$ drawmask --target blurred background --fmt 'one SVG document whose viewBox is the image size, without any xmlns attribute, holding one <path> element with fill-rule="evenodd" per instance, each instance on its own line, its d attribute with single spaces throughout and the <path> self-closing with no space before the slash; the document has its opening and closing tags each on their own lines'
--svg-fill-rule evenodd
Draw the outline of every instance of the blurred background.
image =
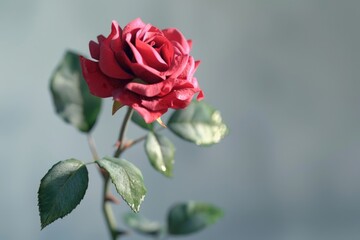
<svg viewBox="0 0 360 240">
<path fill-rule="evenodd" d="M 217 145 L 201 148 L 178 139 L 168 132 L 167 136 L 173 140 L 177 148 L 174 178 L 167 179 L 152 169 L 140 145 L 126 153 L 123 157 L 134 162 L 143 172 L 148 192 L 140 212 L 151 219 L 164 222 L 167 209 L 177 201 L 194 200 L 210 202 L 224 209 L 225 215 L 221 221 L 207 229 L 188 238 L 213 240 L 224 239 L 269 240 L 360 239 L 360 107 L 360 58 L 359 1 L 311 0 L 294 1 L 276 0 L 271 1 L 251 0 L 184 0 L 180 1 L 140 0 L 19 1 L 0 0 L 0 98 L 0 149 L 1 157 L 0 192 L 0 239 L 82 239 L 95 240 L 108 238 L 100 207 L 101 179 L 95 168 L 90 166 L 90 181 L 87 193 L 81 204 L 66 218 L 57 221 L 41 231 L 37 205 L 37 191 L 40 180 L 50 167 L 58 161 L 73 157 L 86 161 L 91 159 L 85 136 L 56 117 L 48 88 L 48 79 L 67 48 L 88 55 L 88 41 L 100 34 L 108 35 L 112 19 L 117 20 L 121 26 L 138 17 L 160 28 L 175 27 L 180 29 L 186 37 L 193 39 L 193 57 L 203 60 L 196 75 L 206 95 L 206 101 L 221 111 L 224 120 L 230 128 L 230 135 Z M 111 117 L 111 100 L 107 99 L 103 107 L 102 113 L 94 133 L 100 155 L 108 155 L 112 153 L 123 111 Z M 128 130 L 128 138 L 141 136 L 145 132 L 134 126 Z M 117 218 L 130 209 L 126 205 L 115 208 Z M 147 239 L 135 234 L 123 239 Z"/>
</svg>

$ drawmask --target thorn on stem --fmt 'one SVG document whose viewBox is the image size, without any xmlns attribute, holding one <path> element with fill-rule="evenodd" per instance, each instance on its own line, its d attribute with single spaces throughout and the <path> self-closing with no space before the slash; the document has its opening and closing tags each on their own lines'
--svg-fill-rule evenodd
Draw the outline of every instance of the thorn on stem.
<svg viewBox="0 0 360 240">
<path fill-rule="evenodd" d="M 125 149 L 132 145 L 134 141 L 128 141 L 124 144 L 123 148 Z"/>
<path fill-rule="evenodd" d="M 121 144 L 120 140 L 119 142 L 118 140 L 114 145 L 115 148 L 119 148 Z"/>
<path fill-rule="evenodd" d="M 105 199 L 106 201 L 111 202 L 115 204 L 120 204 L 120 201 L 112 194 L 110 193 L 106 195 Z"/>
</svg>

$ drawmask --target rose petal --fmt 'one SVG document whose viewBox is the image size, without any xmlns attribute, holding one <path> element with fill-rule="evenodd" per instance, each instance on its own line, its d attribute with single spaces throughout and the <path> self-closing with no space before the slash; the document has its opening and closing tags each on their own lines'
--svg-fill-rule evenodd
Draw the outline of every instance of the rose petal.
<svg viewBox="0 0 360 240">
<path fill-rule="evenodd" d="M 116 21 L 112 21 L 112 34 L 109 36 L 110 44 L 111 49 L 116 52 L 121 50 L 123 45 L 122 42 L 122 30 L 121 28 Z"/>
<path fill-rule="evenodd" d="M 142 37 L 140 39 L 145 42 L 149 44 L 156 36 L 163 35 L 162 32 L 158 31 L 151 31 L 153 32 L 148 32 L 144 33 Z"/>
<path fill-rule="evenodd" d="M 199 101 L 203 99 L 204 99 L 205 95 L 204 97 L 204 94 L 202 90 L 200 90 L 198 95 L 197 98 L 198 102 Z"/>
<path fill-rule="evenodd" d="M 178 42 L 182 47 L 184 55 L 185 54 L 189 54 L 190 50 L 190 47 L 186 39 L 181 32 L 174 28 L 169 28 L 163 30 L 164 35 L 171 41 Z"/>
<path fill-rule="evenodd" d="M 91 41 L 89 42 L 89 46 L 90 54 L 94 59 L 99 60 L 100 52 L 100 44 L 103 44 L 101 43 L 107 39 L 102 35 L 100 35 L 96 38 L 98 39 L 98 43 L 94 42 L 96 41 Z"/>
<path fill-rule="evenodd" d="M 100 53 L 99 44 L 94 41 L 90 41 L 89 44 L 89 48 L 91 57 L 97 60 L 99 60 Z"/>
<path fill-rule="evenodd" d="M 137 95 L 123 88 L 120 88 L 113 91 L 113 96 L 114 100 L 118 101 L 125 105 L 130 106 L 132 106 L 132 104 L 140 104 L 141 102 Z"/>
<path fill-rule="evenodd" d="M 196 60 L 195 63 L 195 71 L 197 69 L 201 62 L 200 60 Z"/>
<path fill-rule="evenodd" d="M 188 106 L 192 99 L 196 91 L 197 90 L 193 89 L 189 88 L 190 89 L 184 89 L 173 91 L 167 95 L 161 98 L 147 99 L 142 99 L 141 101 L 141 105 L 142 105 L 148 109 L 150 109 L 153 111 L 158 111 L 170 108 L 179 109 L 186 108 L 184 107 Z"/>
<path fill-rule="evenodd" d="M 130 67 L 132 64 L 132 63 L 127 55 L 125 51 L 119 51 L 115 53 L 115 57 L 117 61 L 117 62 L 120 66 L 122 68 L 127 72 L 130 73 L 132 73 L 132 71 Z"/>
<path fill-rule="evenodd" d="M 165 109 L 157 111 L 151 111 L 144 107 L 140 105 L 136 105 L 132 107 L 144 118 L 144 119 L 146 123 L 151 123 L 158 119 L 159 118 L 165 113 L 167 112 L 167 109 Z"/>
<path fill-rule="evenodd" d="M 114 20 L 113 19 L 111 26 L 111 31 L 108 37 L 107 36 L 107 40 L 111 40 L 121 37 L 121 29 L 117 22 Z"/>
<path fill-rule="evenodd" d="M 173 90 L 180 90 L 188 88 L 192 89 L 195 88 L 193 84 L 190 82 L 186 80 L 177 79 L 176 84 L 173 86 Z"/>
<path fill-rule="evenodd" d="M 171 43 L 169 42 L 165 42 L 159 50 L 162 57 L 169 66 L 170 66 L 171 63 L 174 57 L 174 49 Z"/>
<path fill-rule="evenodd" d="M 135 44 L 136 44 L 136 48 L 141 55 L 143 60 L 145 64 L 159 71 L 165 71 L 168 67 L 166 63 L 161 57 L 157 51 L 151 46 L 138 39 L 136 39 Z"/>
<path fill-rule="evenodd" d="M 126 85 L 126 90 L 127 89 L 133 92 L 142 96 L 148 97 L 152 97 L 162 94 L 160 95 L 165 95 L 169 93 L 172 88 L 174 84 L 174 79 L 167 79 L 163 81 L 158 83 L 152 84 L 145 84 L 134 82 L 130 82 L 130 83 Z"/>
<path fill-rule="evenodd" d="M 136 62 L 140 64 L 144 64 L 144 62 L 142 56 L 137 49 L 133 44 L 131 41 L 132 36 L 131 34 L 127 34 L 125 37 L 125 41 L 129 44 L 128 45 L 130 48 L 132 52 Z"/>
<path fill-rule="evenodd" d="M 148 83 L 156 83 L 164 80 L 165 79 L 166 79 L 165 73 L 161 72 L 158 71 L 148 66 L 143 64 L 133 63 L 131 66 L 131 68 L 135 76 Z"/>
<path fill-rule="evenodd" d="M 145 36 L 145 34 L 149 33 L 149 30 L 152 28 L 157 29 L 155 28 L 150 24 L 146 24 L 145 26 L 141 28 L 142 29 L 138 32 L 138 36 L 136 36 L 140 39 L 144 40 Z M 151 32 L 153 32 L 152 30 Z"/>
<path fill-rule="evenodd" d="M 135 63 L 131 62 L 130 67 L 135 76 L 136 76 L 144 81 L 148 83 L 154 83 L 159 82 L 165 79 L 166 78 L 164 74 L 160 72 L 155 69 L 150 67 L 145 64 L 141 55 L 134 45 L 132 44 L 130 40 L 131 36 L 129 33 L 126 37 L 126 41 L 130 47 L 134 55 L 134 57 L 136 61 Z"/>
<path fill-rule="evenodd" d="M 156 51 L 156 52 L 160 54 L 161 58 L 165 61 L 168 66 L 170 65 L 174 56 L 174 48 L 171 42 L 161 33 L 162 34 L 158 33 L 155 34 L 149 38 L 146 38 L 146 40 L 144 40 L 145 43 L 153 47 Z"/>
<path fill-rule="evenodd" d="M 192 45 L 192 40 L 188 39 L 190 40 L 187 40 L 187 42 L 189 46 L 189 47 L 191 51 Z"/>
<path fill-rule="evenodd" d="M 178 79 L 168 78 L 170 79 L 166 79 L 163 83 L 164 83 L 162 87 L 161 91 L 158 95 L 158 97 L 162 97 L 166 95 L 172 91 L 175 86 L 176 88 L 177 80 Z"/>
<path fill-rule="evenodd" d="M 189 81 L 193 86 L 195 88 L 199 88 L 199 85 L 196 78 L 195 77 L 191 77 L 193 78 L 189 79 Z"/>
<path fill-rule="evenodd" d="M 123 30 L 123 36 L 125 36 L 129 33 L 133 32 L 135 30 L 140 29 L 144 27 L 145 27 L 146 24 L 143 22 L 142 21 L 140 18 L 136 18 L 136 19 L 132 21 L 125 26 Z"/>
<path fill-rule="evenodd" d="M 174 50 L 174 54 L 177 55 L 187 55 L 190 53 L 186 53 L 180 43 L 174 41 L 170 42 L 172 43 Z"/>
<path fill-rule="evenodd" d="M 83 57 L 80 57 L 80 61 L 82 69 L 83 76 L 87 83 L 90 91 L 93 95 L 104 98 L 106 97 L 110 97 L 112 95 L 112 91 L 115 89 L 110 82 L 109 78 L 102 73 L 99 68 L 98 63 L 87 59 Z"/>
<path fill-rule="evenodd" d="M 178 76 L 179 78 L 187 80 L 192 78 L 193 73 L 194 74 L 195 62 L 192 56 L 189 56 L 188 61 L 185 68 L 184 69 L 182 73 Z"/>
<path fill-rule="evenodd" d="M 197 69 L 200 64 L 201 61 L 197 60 L 196 62 L 195 60 L 195 66 L 191 75 L 190 74 L 190 78 L 194 79 L 191 81 L 196 89 L 197 87 L 198 89 L 198 83 L 196 79 L 196 78 L 193 77 L 193 76 Z"/>
<path fill-rule="evenodd" d="M 177 78 L 184 70 L 186 68 L 189 56 L 187 55 L 182 55 L 177 57 L 176 57 L 174 61 L 173 62 L 172 66 L 167 73 L 167 75 L 170 75 L 172 79 L 173 78 Z"/>
<path fill-rule="evenodd" d="M 125 89 L 118 89 L 114 91 L 114 100 L 119 101 L 123 104 L 131 107 L 137 111 L 144 119 L 146 123 L 150 123 L 154 121 L 163 115 L 167 110 L 168 109 L 163 109 L 158 111 L 154 111 L 145 107 L 141 105 L 141 99 L 135 94 Z"/>
<path fill-rule="evenodd" d="M 106 43 L 104 42 L 100 47 L 100 53 L 99 66 L 102 72 L 106 75 L 112 78 L 121 79 L 132 79 L 133 77 L 132 75 L 128 73 L 123 69 L 120 66 L 117 62 L 115 58 L 115 54 L 114 53 Z"/>
</svg>

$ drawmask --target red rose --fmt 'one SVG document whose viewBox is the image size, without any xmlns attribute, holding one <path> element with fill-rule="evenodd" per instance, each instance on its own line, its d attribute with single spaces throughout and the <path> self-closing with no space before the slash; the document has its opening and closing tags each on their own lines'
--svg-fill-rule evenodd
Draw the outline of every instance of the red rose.
<svg viewBox="0 0 360 240">
<path fill-rule="evenodd" d="M 103 98 L 112 96 L 114 100 L 133 108 L 149 123 L 161 117 L 169 108 L 180 109 L 187 107 L 195 94 L 198 93 L 197 100 L 203 99 L 203 91 L 199 88 L 197 80 L 193 76 L 200 62 L 190 56 L 191 40 L 187 40 L 176 28 L 170 28 L 161 30 L 149 24 L 144 23 L 138 18 L 131 22 L 123 29 L 113 20 L 111 32 L 108 37 L 98 36 L 98 43 L 90 41 L 89 46 L 91 55 L 96 61 L 91 60 L 81 57 L 82 72 L 92 94 Z"/>
</svg>

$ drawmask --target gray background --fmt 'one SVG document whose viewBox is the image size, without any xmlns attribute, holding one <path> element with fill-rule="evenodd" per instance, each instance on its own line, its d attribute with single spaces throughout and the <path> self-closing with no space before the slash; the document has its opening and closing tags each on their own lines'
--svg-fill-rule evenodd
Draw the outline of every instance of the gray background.
<svg viewBox="0 0 360 240">
<path fill-rule="evenodd" d="M 55 162 L 72 157 L 87 160 L 91 159 L 85 136 L 76 132 L 72 127 L 63 123 L 54 113 L 48 87 L 48 79 L 66 49 L 70 48 L 88 55 L 87 42 L 101 33 L 109 34 L 111 20 L 116 19 L 122 26 L 137 17 L 161 28 L 176 27 L 194 41 L 192 56 L 203 61 L 196 75 L 206 95 L 206 101 L 221 110 L 224 119 L 231 129 L 231 134 L 219 144 L 209 148 L 199 148 L 167 134 L 176 143 L 177 151 L 174 178 L 169 180 L 152 170 L 140 146 L 126 153 L 125 158 L 132 161 L 141 168 L 149 191 L 142 207 L 142 213 L 148 217 L 163 222 L 166 209 L 175 202 L 190 199 L 211 202 L 224 208 L 225 216 L 220 222 L 188 239 L 262 239 L 266 240 L 355 239 L 360 238 L 360 177 L 358 173 L 360 164 L 360 103 L 359 1 L 305 0 L 300 1 L 284 0 L 263 1 L 259 0 L 185 0 L 181 1 L 135 0 L 28 1 L 2 0 L 0 4 L 0 97 L 0 160 L 1 164 L 0 185 L 0 239 L 106 239 L 107 235 L 100 210 L 100 178 L 94 167 L 90 166 L 90 183 L 88 191 L 81 205 L 69 216 L 40 231 L 36 192 L 41 178 Z M 123 112 L 111 117 L 111 100 L 105 100 L 99 124 L 94 133 L 101 156 L 111 154 Z M 140 136 L 144 132 L 134 127 L 127 132 L 129 137 Z M 119 219 L 128 207 L 116 207 L 116 214 Z M 143 239 L 136 234 L 124 239 Z"/>
</svg>

